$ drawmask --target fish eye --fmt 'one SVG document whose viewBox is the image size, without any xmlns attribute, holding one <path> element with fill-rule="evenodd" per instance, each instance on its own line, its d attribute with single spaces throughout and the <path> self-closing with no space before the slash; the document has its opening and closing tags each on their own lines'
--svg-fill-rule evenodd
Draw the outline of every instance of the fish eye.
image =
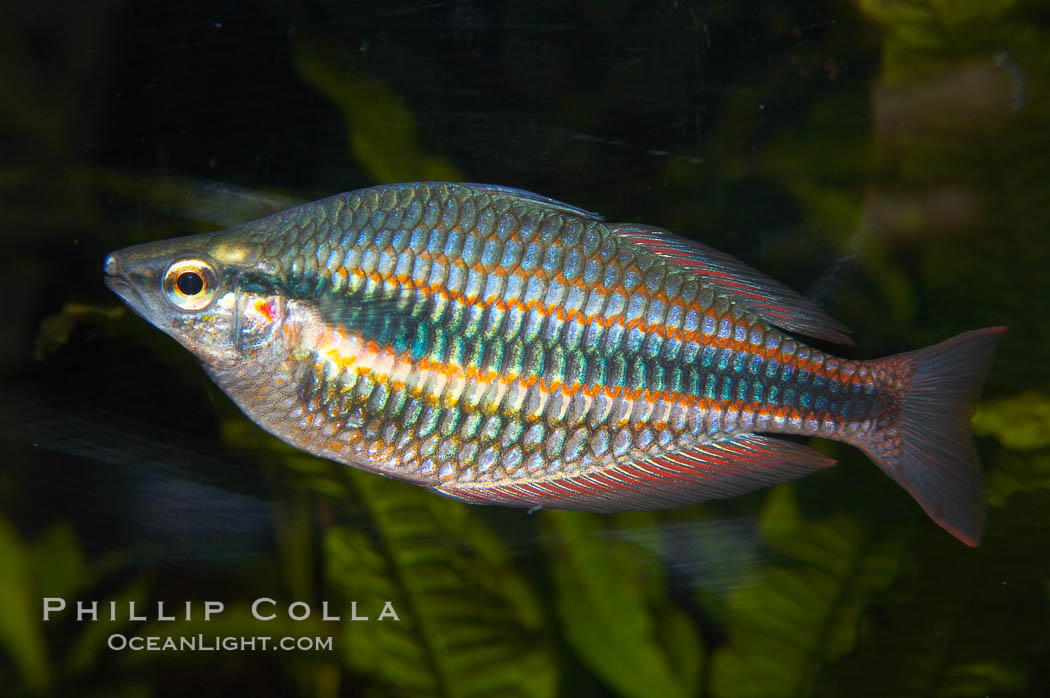
<svg viewBox="0 0 1050 698">
<path fill-rule="evenodd" d="M 178 307 L 185 310 L 200 310 L 206 307 L 214 297 L 218 289 L 218 275 L 213 266 L 204 260 L 196 259 L 187 259 L 176 262 L 169 267 L 164 276 L 163 283 L 163 290 L 168 300 Z"/>
<path fill-rule="evenodd" d="M 205 283 L 201 275 L 197 271 L 187 270 L 180 273 L 175 280 L 175 285 L 179 292 L 186 296 L 194 296 L 202 292 L 205 287 Z"/>
</svg>

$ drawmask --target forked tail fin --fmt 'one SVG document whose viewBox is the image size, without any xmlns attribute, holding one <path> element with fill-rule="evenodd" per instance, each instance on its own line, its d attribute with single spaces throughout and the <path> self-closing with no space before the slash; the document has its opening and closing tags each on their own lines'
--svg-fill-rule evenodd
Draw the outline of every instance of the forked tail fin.
<svg viewBox="0 0 1050 698">
<path fill-rule="evenodd" d="M 1006 331 L 1006 327 L 991 327 L 965 333 L 931 347 L 882 359 L 872 363 L 888 368 L 891 375 L 909 376 L 901 391 L 901 402 L 895 423 L 874 433 L 870 442 L 858 444 L 882 469 L 907 490 L 935 522 L 969 546 L 979 544 L 984 525 L 984 478 L 970 430 L 970 423 L 975 401 L 993 356 L 996 340 Z"/>
</svg>

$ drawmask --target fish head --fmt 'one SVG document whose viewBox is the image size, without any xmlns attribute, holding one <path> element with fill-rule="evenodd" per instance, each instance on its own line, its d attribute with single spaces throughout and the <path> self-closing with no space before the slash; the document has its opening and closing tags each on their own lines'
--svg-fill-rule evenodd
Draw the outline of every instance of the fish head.
<svg viewBox="0 0 1050 698">
<path fill-rule="evenodd" d="M 227 370 L 252 359 L 266 350 L 283 319 L 284 303 L 280 294 L 252 282 L 263 262 L 261 244 L 249 241 L 245 233 L 237 229 L 163 240 L 121 249 L 108 255 L 104 264 L 104 282 L 136 313 L 194 353 L 203 364 L 215 370 Z"/>
</svg>

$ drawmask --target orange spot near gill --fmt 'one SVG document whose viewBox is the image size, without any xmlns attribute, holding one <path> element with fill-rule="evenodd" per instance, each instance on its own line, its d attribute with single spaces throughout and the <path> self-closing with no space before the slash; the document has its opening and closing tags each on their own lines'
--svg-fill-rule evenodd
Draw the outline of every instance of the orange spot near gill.
<svg viewBox="0 0 1050 698">
<path fill-rule="evenodd" d="M 271 298 L 267 300 L 260 300 L 255 302 L 255 309 L 268 320 L 272 322 L 276 316 L 276 307 L 274 302 Z"/>
</svg>

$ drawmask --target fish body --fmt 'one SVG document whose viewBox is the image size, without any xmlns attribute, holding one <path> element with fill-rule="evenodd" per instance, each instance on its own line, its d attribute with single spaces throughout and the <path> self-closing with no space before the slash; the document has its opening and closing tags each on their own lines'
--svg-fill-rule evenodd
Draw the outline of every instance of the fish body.
<svg viewBox="0 0 1050 698">
<path fill-rule="evenodd" d="M 937 523 L 971 546 L 978 542 L 983 525 L 983 482 L 967 420 L 1001 328 L 979 329 L 930 348 L 873 361 L 842 360 L 805 344 L 787 332 L 848 344 L 847 329 L 808 300 L 728 255 L 654 227 L 607 223 L 595 214 L 528 192 L 486 185 L 413 183 L 382 186 L 341 194 L 217 232 L 139 245 L 110 254 L 105 263 L 106 281 L 134 310 L 197 355 L 209 376 L 261 427 L 305 451 L 383 475 L 404 479 L 467 502 L 602 511 L 658 509 L 740 494 L 831 466 L 834 461 L 782 435 L 818 436 L 856 445 L 912 494 Z"/>
</svg>

